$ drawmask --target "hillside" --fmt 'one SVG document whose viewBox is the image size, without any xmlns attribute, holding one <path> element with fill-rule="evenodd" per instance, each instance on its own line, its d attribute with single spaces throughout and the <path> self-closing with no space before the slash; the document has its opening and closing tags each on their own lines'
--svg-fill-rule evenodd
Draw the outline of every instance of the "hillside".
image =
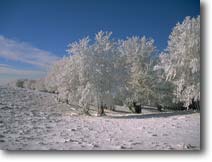
<svg viewBox="0 0 212 162">
<path fill-rule="evenodd" d="M 27 90 L 18 88 L 4 87 L 0 87 L 0 148 L 4 150 L 89 150 L 200 150 L 200 113 L 182 112 L 170 112 L 162 113 L 145 111 L 144 114 L 135 115 L 130 113 L 126 110 L 124 111 L 119 107 L 117 112 L 106 111 L 106 116 L 101 117 L 91 116 L 80 115 L 80 111 L 75 107 L 66 104 L 58 103 L 54 94 Z"/>
</svg>

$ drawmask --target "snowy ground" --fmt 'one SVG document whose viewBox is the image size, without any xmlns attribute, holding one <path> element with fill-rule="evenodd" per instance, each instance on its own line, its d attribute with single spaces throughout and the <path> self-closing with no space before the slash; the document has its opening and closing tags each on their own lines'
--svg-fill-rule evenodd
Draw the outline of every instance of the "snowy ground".
<svg viewBox="0 0 212 162">
<path fill-rule="evenodd" d="M 5 87 L 0 87 L 0 148 L 4 150 L 200 150 L 200 113 L 171 113 L 146 112 L 141 115 L 135 115 L 120 111 L 118 112 L 107 112 L 107 116 L 101 117 L 79 116 L 77 111 L 72 106 L 55 102 L 55 95 L 51 94 L 21 89 L 17 89 Z"/>
</svg>

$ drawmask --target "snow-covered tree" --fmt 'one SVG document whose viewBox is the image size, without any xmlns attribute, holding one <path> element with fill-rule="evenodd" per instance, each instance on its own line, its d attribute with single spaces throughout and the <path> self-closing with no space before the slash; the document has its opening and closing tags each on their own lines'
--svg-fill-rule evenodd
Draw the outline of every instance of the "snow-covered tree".
<svg viewBox="0 0 212 162">
<path fill-rule="evenodd" d="M 58 93 L 58 85 L 60 80 L 58 80 L 61 75 L 62 70 L 63 72 L 62 68 L 63 70 L 63 66 L 65 62 L 65 61 L 66 60 L 62 59 L 53 64 L 51 68 L 50 68 L 46 77 L 45 78 L 45 85 L 48 92 L 57 93 Z"/>
<path fill-rule="evenodd" d="M 109 96 L 112 96 L 113 80 L 114 65 L 115 55 L 115 50 L 113 41 L 109 40 L 112 33 L 108 32 L 103 32 L 101 31 L 96 35 L 94 44 L 89 44 L 90 41 L 88 37 L 83 39 L 78 42 L 73 43 L 69 45 L 68 51 L 71 55 L 70 58 L 74 56 L 79 56 L 78 59 L 79 64 L 78 65 L 79 80 L 81 91 L 81 99 L 79 100 L 79 104 L 88 106 L 88 104 L 93 104 L 99 108 L 105 105 L 109 106 L 108 100 Z M 111 107 L 112 100 L 110 104 Z"/>
<path fill-rule="evenodd" d="M 160 64 L 156 66 L 156 69 L 164 69 L 164 75 L 167 81 L 171 81 L 176 87 L 174 93 L 177 99 L 175 102 L 179 102 L 180 101 L 184 103 L 187 108 L 193 101 L 200 101 L 200 15 L 196 18 L 186 17 L 182 23 L 177 23 L 169 37 L 168 46 L 165 51 L 161 53 L 160 58 Z"/>
<path fill-rule="evenodd" d="M 160 56 L 154 58 L 154 61 L 151 68 L 152 68 L 151 75 L 154 79 L 153 80 L 154 94 L 155 106 L 162 106 L 163 108 L 168 107 L 170 108 L 173 107 L 173 101 L 175 97 L 173 93 L 173 92 L 175 88 L 174 84 L 170 81 L 167 81 L 163 74 L 165 74 L 164 73 L 163 69 L 157 69 L 159 64 L 161 60 L 160 61 Z"/>
<path fill-rule="evenodd" d="M 128 90 L 131 94 L 130 93 L 130 98 L 135 101 L 140 103 L 141 104 L 150 104 L 151 101 L 150 101 L 154 93 L 152 87 L 154 85 L 152 85 L 150 73 L 151 69 L 151 57 L 154 53 L 155 51 L 154 40 L 152 39 L 148 39 L 145 37 L 140 37 L 142 38 L 136 37 L 131 37 L 133 38 L 129 38 L 121 43 L 120 49 L 121 53 L 125 56 L 125 58 L 127 65 L 128 73 L 129 77 L 127 81 Z"/>
<path fill-rule="evenodd" d="M 96 90 L 98 105 L 99 109 L 101 110 L 104 105 L 109 106 L 113 105 L 112 104 L 112 100 L 111 98 L 111 103 L 108 103 L 109 96 L 112 96 L 112 92 L 114 87 L 114 78 L 113 73 L 115 72 L 114 68 L 114 64 L 116 59 L 116 50 L 114 44 L 114 42 L 110 40 L 111 34 L 113 33 L 109 32 L 105 32 L 100 31 L 97 35 L 96 33 L 96 39 L 95 37 L 96 42 L 93 46 L 92 61 L 93 59 L 93 69 L 94 67 L 93 74 L 94 78 L 93 78 L 95 90 Z"/>
<path fill-rule="evenodd" d="M 155 51 L 154 41 L 150 39 L 135 37 L 129 38 L 126 40 L 121 40 L 117 41 L 111 40 L 111 32 L 104 32 L 100 31 L 95 37 L 94 43 L 92 43 L 88 37 L 82 39 L 78 42 L 70 43 L 67 52 L 71 55 L 64 58 L 55 64 L 46 79 L 47 89 L 58 92 L 58 96 L 59 100 L 72 104 L 75 103 L 88 110 L 90 105 L 98 106 L 99 114 L 103 113 L 103 107 L 107 107 L 114 108 L 114 102 L 117 101 L 124 103 L 127 98 L 134 98 L 132 99 L 143 104 L 149 104 L 152 96 L 153 96 L 152 83 L 150 75 L 151 68 L 151 56 Z"/>
</svg>

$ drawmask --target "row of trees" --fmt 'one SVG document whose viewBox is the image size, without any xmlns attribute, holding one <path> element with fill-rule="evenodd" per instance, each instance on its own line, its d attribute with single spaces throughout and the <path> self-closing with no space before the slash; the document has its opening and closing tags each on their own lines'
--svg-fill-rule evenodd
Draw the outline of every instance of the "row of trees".
<svg viewBox="0 0 212 162">
<path fill-rule="evenodd" d="M 192 102 L 200 100 L 200 16 L 196 18 L 186 17 L 184 21 L 176 25 L 169 37 L 168 46 L 163 52 L 158 53 L 154 44 L 154 40 L 146 37 L 130 37 L 125 40 L 115 40 L 111 39 L 111 32 L 100 32 L 96 34 L 94 40 L 90 40 L 90 38 L 86 37 L 77 42 L 72 43 L 68 45 L 68 51 L 69 56 L 64 58 L 56 63 L 49 72 L 43 83 L 46 91 L 58 93 L 58 100 L 68 103 L 79 105 L 84 108 L 85 112 L 88 112 L 90 106 L 92 105 L 98 108 L 100 114 L 104 113 L 103 108 L 106 107 L 113 109 L 114 104 L 127 104 L 136 103 L 142 105 L 153 105 L 160 104 L 164 106 L 169 106 L 173 103 L 183 103 L 185 107 L 189 107 Z"/>
<path fill-rule="evenodd" d="M 88 37 L 84 38 L 78 42 L 75 42 L 69 45 L 69 49 L 67 50 L 70 56 L 64 58 L 54 65 L 53 68 L 46 79 L 47 87 L 47 91 L 57 91 L 59 100 L 62 101 L 73 104 L 78 104 L 88 111 L 90 104 L 98 107 L 99 112 L 103 113 L 103 107 L 108 107 L 113 109 L 115 103 L 119 103 L 123 104 L 126 100 L 135 101 L 144 104 L 151 104 L 151 102 L 155 96 L 152 88 L 154 80 L 151 75 L 153 64 L 151 57 L 155 52 L 154 40 L 143 37 L 134 37 L 116 41 L 111 39 L 111 32 L 103 32 L 101 31 L 96 34 L 94 43 L 90 43 L 91 41 Z"/>
<path fill-rule="evenodd" d="M 45 81 L 45 78 L 41 78 L 43 79 L 34 80 L 26 79 L 20 79 L 9 83 L 10 86 L 24 88 L 28 89 L 41 91 L 46 92 L 47 92 Z"/>
</svg>

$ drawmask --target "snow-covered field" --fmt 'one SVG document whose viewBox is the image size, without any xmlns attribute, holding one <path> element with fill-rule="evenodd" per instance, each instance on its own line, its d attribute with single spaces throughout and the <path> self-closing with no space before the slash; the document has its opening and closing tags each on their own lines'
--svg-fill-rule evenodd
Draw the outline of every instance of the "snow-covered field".
<svg viewBox="0 0 212 162">
<path fill-rule="evenodd" d="M 168 112 L 164 113 L 154 112 L 146 112 L 143 114 L 136 115 L 121 111 L 117 112 L 106 112 L 107 115 L 103 117 L 89 116 L 78 115 L 78 111 L 73 107 L 65 104 L 59 103 L 55 100 L 56 95 L 52 94 L 27 90 L 23 89 L 4 87 L 0 86 L 0 148 L 4 150 L 200 150 L 200 113 Z"/>
</svg>

